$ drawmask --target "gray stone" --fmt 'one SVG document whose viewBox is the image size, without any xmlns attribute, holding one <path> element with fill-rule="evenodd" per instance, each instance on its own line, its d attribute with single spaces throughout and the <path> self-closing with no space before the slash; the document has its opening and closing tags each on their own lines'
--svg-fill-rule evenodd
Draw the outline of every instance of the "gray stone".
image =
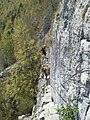
<svg viewBox="0 0 90 120">
<path fill-rule="evenodd" d="M 73 99 L 76 95 L 76 99 L 78 99 L 79 117 L 78 119 L 82 120 L 86 120 L 86 116 L 89 110 L 87 111 L 88 106 L 88 102 L 86 101 L 90 101 L 90 88 L 89 84 L 90 76 L 90 32 L 90 0 L 63 0 L 60 5 L 59 7 L 58 14 L 60 14 L 60 18 L 57 23 L 57 19 L 56 16 L 54 22 L 53 26 L 53 30 L 52 34 L 53 34 L 52 46 L 50 52 L 51 63 L 50 80 L 51 85 L 53 88 L 53 94 L 54 102 L 59 105 L 66 105 L 69 99 L 73 100 Z M 87 118 L 90 118 L 90 114 L 89 117 Z"/>
<path fill-rule="evenodd" d="M 50 85 L 46 86 L 46 81 L 40 79 L 38 83 L 38 87 L 39 91 L 37 95 L 37 100 L 36 111 L 33 111 L 32 118 L 29 120 L 43 120 L 41 119 L 50 120 L 59 120 L 59 116 L 57 113 L 57 107 L 63 105 L 65 107 L 69 100 L 73 106 L 77 100 L 79 112 L 77 116 L 76 120 L 90 120 L 90 0 L 62 0 L 59 5 L 58 10 L 58 12 L 56 13 L 53 25 L 52 34 L 52 45 L 50 48 L 50 60 L 49 60 L 51 65 L 50 74 Z M 43 39 L 47 33 L 49 29 L 50 25 L 49 21 L 45 20 L 41 32 L 41 39 Z"/>
</svg>

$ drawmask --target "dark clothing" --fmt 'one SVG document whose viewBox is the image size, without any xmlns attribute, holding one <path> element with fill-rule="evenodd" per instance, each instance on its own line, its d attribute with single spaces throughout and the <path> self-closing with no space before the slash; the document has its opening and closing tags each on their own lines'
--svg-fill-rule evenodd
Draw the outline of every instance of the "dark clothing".
<svg viewBox="0 0 90 120">
<path fill-rule="evenodd" d="M 45 55 L 46 57 L 46 47 L 43 47 L 42 50 L 42 55 Z"/>
<path fill-rule="evenodd" d="M 46 70 L 43 70 L 43 71 L 45 75 L 47 81 L 47 74 Z"/>
</svg>

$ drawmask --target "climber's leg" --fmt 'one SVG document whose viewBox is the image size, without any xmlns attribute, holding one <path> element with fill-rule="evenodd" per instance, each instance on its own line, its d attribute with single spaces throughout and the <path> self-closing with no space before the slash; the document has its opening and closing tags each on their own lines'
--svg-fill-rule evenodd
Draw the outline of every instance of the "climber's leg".
<svg viewBox="0 0 90 120">
<path fill-rule="evenodd" d="M 45 70 L 44 74 L 45 72 L 46 81 L 47 79 L 47 74 Z"/>
</svg>

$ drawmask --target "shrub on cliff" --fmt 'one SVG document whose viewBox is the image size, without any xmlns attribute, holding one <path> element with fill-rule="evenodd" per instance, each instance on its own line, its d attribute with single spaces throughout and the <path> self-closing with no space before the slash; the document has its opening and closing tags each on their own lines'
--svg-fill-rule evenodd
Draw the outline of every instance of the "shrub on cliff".
<svg viewBox="0 0 90 120">
<path fill-rule="evenodd" d="M 58 108 L 58 112 L 60 115 L 60 120 L 75 120 L 76 112 L 77 114 L 78 108 L 75 106 L 76 107 L 72 107 L 70 103 L 67 103 L 66 107 L 62 106 L 59 110 Z"/>
</svg>

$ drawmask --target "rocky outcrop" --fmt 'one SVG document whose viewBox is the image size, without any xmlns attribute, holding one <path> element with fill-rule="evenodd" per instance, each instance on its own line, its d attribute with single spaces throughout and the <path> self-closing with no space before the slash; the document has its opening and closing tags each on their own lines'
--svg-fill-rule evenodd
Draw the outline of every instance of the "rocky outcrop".
<svg viewBox="0 0 90 120">
<path fill-rule="evenodd" d="M 12 72 L 15 68 L 15 67 L 19 66 L 17 67 L 21 67 L 21 61 L 20 61 L 18 62 L 17 62 L 14 64 L 8 67 L 0 73 L 0 80 L 4 80 L 4 78 L 11 75 L 11 70 Z"/>
<path fill-rule="evenodd" d="M 38 88 L 37 100 L 37 104 L 33 107 L 32 116 L 23 115 L 18 117 L 18 120 L 59 120 L 59 115 L 57 113 L 57 106 L 54 102 L 52 96 L 52 90 L 51 85 L 50 85 L 47 83 L 49 82 L 44 79 L 40 79 L 39 82 L 38 86 L 39 90 Z"/>
<path fill-rule="evenodd" d="M 59 9 L 56 15 L 53 27 L 53 37 L 51 51 L 51 68 L 50 77 L 51 85 L 53 89 L 53 94 L 54 102 L 60 106 L 60 105 L 64 105 L 64 107 L 67 103 L 69 99 L 73 105 L 73 99 L 76 98 L 78 102 L 79 113 L 77 117 L 77 120 L 89 120 L 90 118 L 90 71 L 90 0 L 62 0 L 61 5 L 60 3 Z"/>
<path fill-rule="evenodd" d="M 43 87 L 42 88 L 41 87 L 42 91 L 38 93 L 38 98 L 37 105 L 36 108 L 37 110 L 36 113 L 34 109 L 33 114 L 32 120 L 51 120 L 49 119 L 55 120 L 59 120 L 58 117 L 57 111 L 57 107 L 54 103 L 52 99 L 51 91 L 51 87 L 49 84 L 46 88 L 45 86 L 45 91 Z"/>
</svg>

